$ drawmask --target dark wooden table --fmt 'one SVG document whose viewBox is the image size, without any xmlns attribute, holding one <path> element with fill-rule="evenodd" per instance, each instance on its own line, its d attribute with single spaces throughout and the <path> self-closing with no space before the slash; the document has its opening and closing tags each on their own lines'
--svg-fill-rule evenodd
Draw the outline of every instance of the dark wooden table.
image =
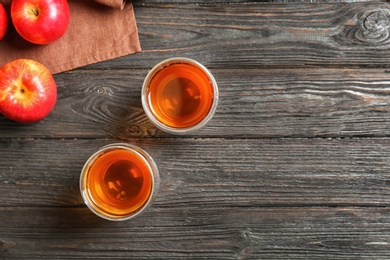
<svg viewBox="0 0 390 260">
<path fill-rule="evenodd" d="M 34 125 L 19 125 L 0 116 L 0 258 L 66 258 L 189 259 L 390 259 L 390 4 L 365 2 L 357 3 L 266 3 L 254 1 L 199 0 L 195 1 L 133 0 L 143 52 L 55 75 L 59 98 L 53 112 L 44 120 Z M 124 142 L 138 145 L 150 153 L 157 162 L 161 176 L 160 191 L 153 206 L 139 218 L 124 222 L 110 222 L 99 218 L 88 210 L 81 199 L 78 182 L 81 169 L 87 158 L 100 147 L 115 142 Z M 146 117 L 141 105 L 141 85 L 148 71 L 159 61 L 173 56 L 182 56 L 196 59 L 210 69 L 219 84 L 221 102 L 213 119 L 204 129 L 187 136 L 172 136 L 157 130 Z"/>
</svg>

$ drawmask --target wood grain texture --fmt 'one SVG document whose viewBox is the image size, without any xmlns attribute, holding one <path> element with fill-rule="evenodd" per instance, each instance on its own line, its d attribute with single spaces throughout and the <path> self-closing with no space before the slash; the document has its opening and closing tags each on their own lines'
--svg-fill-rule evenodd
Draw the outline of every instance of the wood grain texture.
<svg viewBox="0 0 390 260">
<path fill-rule="evenodd" d="M 82 208 L 28 208 L 19 207 L 13 209 L 8 208 L 0 210 L 0 218 L 9 220 L 0 222 L 0 253 L 3 257 L 32 258 L 56 258 L 75 259 L 83 258 L 140 259 L 306 259 L 310 258 L 337 259 L 386 259 L 390 258 L 389 247 L 389 209 L 383 208 L 292 208 L 230 208 L 228 214 L 225 209 L 217 208 L 207 209 L 203 207 L 160 210 L 157 206 L 152 208 L 140 218 L 131 222 L 111 223 L 98 219 Z"/>
<path fill-rule="evenodd" d="M 211 1 L 194 3 L 185 1 L 164 3 L 164 1 L 134 1 L 136 17 L 143 51 L 134 57 L 129 56 L 114 60 L 112 68 L 125 67 L 150 68 L 161 60 L 175 56 L 183 56 L 198 59 L 207 66 L 215 68 L 238 67 L 322 67 L 381 67 L 388 68 L 390 63 L 389 48 L 390 4 L 377 2 L 349 3 L 306 3 L 302 4 L 261 3 L 253 2 L 230 4 Z M 100 63 L 89 67 L 102 68 L 107 67 Z"/>
<path fill-rule="evenodd" d="M 326 206 L 377 206 L 386 207 L 390 206 L 390 192 L 388 188 L 390 173 L 390 139 L 260 139 L 233 140 L 215 139 L 165 139 L 132 140 L 131 143 L 138 145 L 150 153 L 157 163 L 161 177 L 160 193 L 156 200 L 156 205 L 161 208 L 214 207 L 227 209 L 231 207 Z M 105 144 L 116 142 L 115 140 L 0 140 L 3 153 L 0 163 L 0 199 L 2 207 L 79 207 L 83 205 L 79 191 L 78 182 L 81 170 L 87 158 Z"/>
<path fill-rule="evenodd" d="M 250 138 L 333 137 L 358 137 L 362 136 L 383 137 L 389 136 L 390 122 L 389 71 L 381 69 L 236 69 L 211 69 L 219 84 L 220 100 L 217 111 L 213 119 L 206 127 L 189 136 Z M 141 88 L 143 80 L 147 73 L 146 70 L 78 70 L 61 74 L 55 77 L 59 86 L 59 99 L 51 115 L 37 124 L 22 126 L 0 117 L 0 135 L 5 138 L 18 138 L 22 137 L 37 138 L 115 138 L 125 140 L 130 138 L 149 137 L 169 137 L 151 124 L 144 113 L 141 103 Z"/>
<path fill-rule="evenodd" d="M 105 257 L 133 259 L 178 259 L 182 258 L 201 259 L 261 259 L 265 258 L 286 259 L 305 259 L 309 256 L 337 259 L 388 258 L 390 250 L 389 231 L 389 192 L 388 185 L 390 162 L 387 155 L 390 151 L 390 139 L 328 139 L 318 139 L 227 140 L 202 139 L 186 140 L 165 139 L 152 141 L 136 140 L 132 142 L 147 150 L 155 159 L 159 167 L 162 181 L 159 193 L 153 206 L 141 217 L 128 222 L 111 223 L 94 216 L 83 204 L 78 191 L 78 179 L 80 170 L 86 158 L 102 145 L 113 142 L 110 140 L 17 140 L 1 141 L 1 147 L 9 152 L 0 163 L 0 199 L 1 203 L 0 212 L 0 253 L 3 257 L 24 258 L 54 258 Z"/>
<path fill-rule="evenodd" d="M 390 4 L 366 1 L 357 3 L 266 3 L 261 1 L 223 0 L 208 1 L 162 0 L 133 0 L 143 52 L 54 75 L 58 86 L 58 101 L 54 110 L 44 121 L 30 125 L 19 125 L 0 116 L 0 259 L 303 259 L 390 259 L 390 158 L 389 60 Z M 155 202 L 142 217 L 119 223 L 102 220 L 89 211 L 82 201 L 78 185 L 80 172 L 87 158 L 102 146 L 115 142 L 130 142 L 143 148 L 151 154 L 160 169 L 161 187 Z M 141 105 L 141 87 L 148 70 L 160 61 L 175 56 L 184 56 L 196 59 L 208 67 L 217 79 L 220 91 L 220 102 L 215 116 L 205 128 L 191 135 L 173 136 L 158 131 L 146 117 Z"/>
</svg>

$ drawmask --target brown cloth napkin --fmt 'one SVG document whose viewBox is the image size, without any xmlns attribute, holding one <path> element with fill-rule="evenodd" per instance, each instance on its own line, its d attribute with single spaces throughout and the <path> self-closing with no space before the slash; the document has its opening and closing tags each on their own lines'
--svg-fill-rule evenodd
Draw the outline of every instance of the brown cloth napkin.
<svg viewBox="0 0 390 260">
<path fill-rule="evenodd" d="M 11 22 L 5 37 L 0 43 L 0 67 L 10 61 L 21 58 L 27 58 L 36 60 L 42 63 L 54 74 L 90 64 L 123 56 L 135 53 L 141 50 L 133 7 L 130 1 L 126 3 L 122 0 L 69 0 L 70 14 L 70 24 L 64 36 L 58 40 L 47 45 L 37 45 L 27 42 L 19 36 L 13 27 Z M 7 13 L 9 14 L 11 0 L 0 0 L 6 8 Z"/>
<path fill-rule="evenodd" d="M 95 0 L 95 1 L 104 5 L 110 6 L 110 7 L 123 9 L 126 3 L 126 0 Z"/>
</svg>

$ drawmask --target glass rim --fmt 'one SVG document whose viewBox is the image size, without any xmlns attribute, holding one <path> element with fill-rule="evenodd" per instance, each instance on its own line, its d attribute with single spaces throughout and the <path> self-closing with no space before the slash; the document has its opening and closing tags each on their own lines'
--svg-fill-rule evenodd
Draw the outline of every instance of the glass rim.
<svg viewBox="0 0 390 260">
<path fill-rule="evenodd" d="M 152 68 L 148 73 L 143 82 L 141 96 L 142 105 L 145 112 L 150 121 L 158 128 L 163 131 L 172 134 L 180 135 L 189 133 L 199 129 L 206 125 L 211 119 L 214 115 L 216 111 L 219 99 L 219 92 L 217 83 L 212 73 L 204 65 L 197 61 L 193 59 L 184 57 L 173 57 L 161 61 Z M 165 67 L 176 63 L 189 64 L 194 65 L 202 70 L 207 76 L 210 80 L 211 85 L 213 90 L 213 101 L 209 110 L 206 116 L 200 121 L 192 126 L 180 128 L 172 127 L 162 123 L 157 119 L 151 111 L 150 108 L 147 95 L 148 86 L 151 80 L 156 74 L 160 70 Z"/>
<path fill-rule="evenodd" d="M 145 211 L 152 203 L 158 191 L 160 182 L 159 171 L 155 162 L 151 156 L 147 152 L 141 148 L 135 145 L 123 143 L 112 143 L 104 146 L 100 148 L 89 157 L 85 163 L 81 171 L 79 182 L 79 186 L 81 195 L 84 202 L 89 209 L 96 215 L 104 219 L 112 221 L 122 221 L 131 219 L 139 215 Z M 145 162 L 148 167 L 152 182 L 151 192 L 145 204 L 140 207 L 137 211 L 122 216 L 118 216 L 107 212 L 102 209 L 94 200 L 87 188 L 86 179 L 88 176 L 87 171 L 101 154 L 107 151 L 111 150 L 116 148 L 128 150 L 135 153 Z"/>
</svg>

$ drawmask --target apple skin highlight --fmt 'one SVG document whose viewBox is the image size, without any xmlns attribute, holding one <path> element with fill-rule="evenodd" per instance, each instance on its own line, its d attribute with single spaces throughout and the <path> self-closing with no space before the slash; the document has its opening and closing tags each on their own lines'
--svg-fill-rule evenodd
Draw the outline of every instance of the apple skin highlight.
<svg viewBox="0 0 390 260">
<path fill-rule="evenodd" d="M 62 37 L 65 33 L 69 24 L 70 18 L 70 12 L 67 0 L 13 0 L 11 6 L 11 18 L 17 32 L 26 40 L 32 43 L 41 45 L 51 43 Z"/>
<path fill-rule="evenodd" d="M 18 59 L 4 65 L 0 70 L 0 113 L 12 120 L 21 123 L 31 123 L 39 121 L 46 117 L 53 109 L 57 100 L 57 85 L 50 71 L 42 64 L 36 61 L 28 59 Z"/>
<path fill-rule="evenodd" d="M 4 37 L 6 33 L 8 26 L 8 18 L 5 10 L 2 4 L 0 2 L 0 39 L 1 41 Z"/>
</svg>

